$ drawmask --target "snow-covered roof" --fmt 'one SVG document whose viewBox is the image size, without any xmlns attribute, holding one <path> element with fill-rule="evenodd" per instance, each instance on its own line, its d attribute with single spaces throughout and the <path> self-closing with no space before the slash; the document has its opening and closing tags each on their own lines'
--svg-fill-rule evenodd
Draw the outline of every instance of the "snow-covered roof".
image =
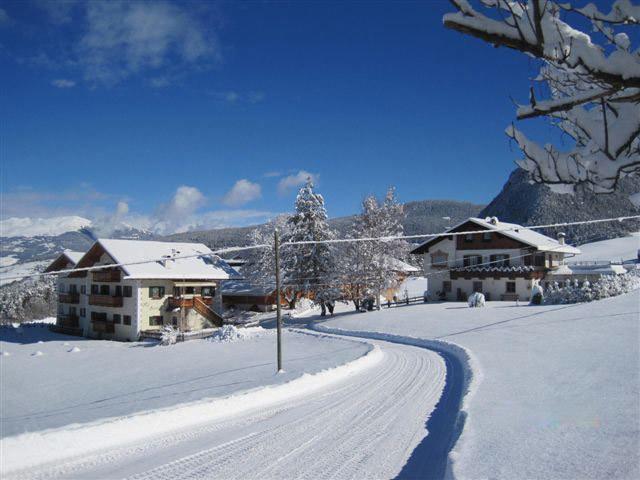
<svg viewBox="0 0 640 480">
<path fill-rule="evenodd" d="M 74 265 L 78 263 L 79 260 L 83 257 L 85 252 L 76 252 L 78 251 L 65 250 L 63 253 Z"/>
<path fill-rule="evenodd" d="M 390 267 L 394 271 L 398 272 L 411 273 L 415 273 L 420 271 L 420 269 L 409 264 L 396 258 L 388 257 L 387 259 Z"/>
<path fill-rule="evenodd" d="M 590 265 L 562 265 L 548 273 L 547 276 L 570 275 L 617 275 L 624 274 L 628 271 L 621 265 L 615 264 L 608 265 L 604 264 L 594 264 Z"/>
<path fill-rule="evenodd" d="M 237 272 L 217 256 L 204 244 L 114 239 L 98 239 L 97 242 L 116 263 L 125 265 L 121 267 L 126 274 L 125 278 L 136 279 L 201 279 L 224 280 L 239 276 Z M 141 263 L 147 260 L 156 260 L 152 262 Z M 188 258 L 172 258 L 174 257 L 190 257 Z"/>
<path fill-rule="evenodd" d="M 68 269 L 74 267 L 84 255 L 84 252 L 78 252 L 69 250 L 65 250 L 48 265 L 44 271 L 46 272 L 50 272 L 64 269 Z"/>
<path fill-rule="evenodd" d="M 264 296 L 272 294 L 275 290 L 275 284 L 258 285 L 243 281 L 228 281 L 223 283 L 220 289 L 221 294 L 225 296 Z"/>
<path fill-rule="evenodd" d="M 546 251 L 570 254 L 580 254 L 580 250 L 570 245 L 566 245 L 562 244 L 557 240 L 517 224 L 499 221 L 496 217 L 484 219 L 475 217 L 471 217 L 444 231 L 445 233 L 452 232 L 459 227 L 467 222 L 471 222 L 487 230 L 497 231 L 501 234 L 535 248 L 540 251 Z M 415 249 L 414 252 L 426 244 L 445 237 L 437 237 L 428 240 Z"/>
</svg>

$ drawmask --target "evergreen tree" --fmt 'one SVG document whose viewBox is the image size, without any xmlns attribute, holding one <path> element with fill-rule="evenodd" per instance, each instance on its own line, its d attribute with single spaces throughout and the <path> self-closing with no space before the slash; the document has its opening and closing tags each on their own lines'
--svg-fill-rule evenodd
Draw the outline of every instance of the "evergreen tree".
<svg viewBox="0 0 640 480">
<path fill-rule="evenodd" d="M 324 301 L 335 299 L 339 293 L 336 286 L 334 251 L 333 245 L 325 243 L 311 243 L 307 244 L 290 244 L 282 246 L 282 263 L 284 284 L 292 291 L 290 307 L 295 308 L 295 300 L 301 296 L 313 297 L 316 302 L 324 307 Z M 323 196 L 315 191 L 310 177 L 297 195 L 294 214 L 288 219 L 288 232 L 283 237 L 283 243 L 290 242 L 314 242 L 330 240 L 335 238 L 334 232 L 330 229 Z"/>
</svg>

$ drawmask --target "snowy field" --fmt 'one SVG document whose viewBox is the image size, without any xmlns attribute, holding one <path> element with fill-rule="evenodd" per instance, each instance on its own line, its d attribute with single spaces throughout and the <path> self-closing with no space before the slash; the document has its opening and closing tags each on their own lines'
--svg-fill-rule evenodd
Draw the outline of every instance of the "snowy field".
<svg viewBox="0 0 640 480">
<path fill-rule="evenodd" d="M 506 302 L 488 302 L 485 308 L 472 309 L 461 303 L 415 305 L 362 314 L 345 313 L 321 325 L 326 328 L 365 332 L 375 332 L 451 343 L 465 348 L 472 358 L 473 376 L 470 393 L 463 404 L 468 416 L 463 433 L 452 454 L 455 478 L 565 478 L 640 479 L 640 377 L 639 292 L 634 293 L 585 304 L 533 307 Z"/>
<path fill-rule="evenodd" d="M 638 251 L 640 248 L 640 233 L 635 233 L 629 236 L 585 244 L 578 247 L 582 253 L 574 258 L 568 260 L 568 263 L 574 262 L 591 261 L 626 261 L 638 258 Z"/>
<path fill-rule="evenodd" d="M 43 270 L 51 263 L 50 259 L 45 261 L 37 261 L 21 263 L 10 263 L 5 266 L 0 266 L 0 286 L 11 283 L 20 279 L 5 279 L 5 277 L 25 277 L 29 275 Z M 6 259 L 10 257 L 2 257 Z"/>
<path fill-rule="evenodd" d="M 287 382 L 305 373 L 313 373 L 339 365 L 364 355 L 371 347 L 365 343 L 287 331 L 284 335 L 286 373 L 275 375 L 275 332 L 257 328 L 249 329 L 250 337 L 240 341 L 224 342 L 196 340 L 165 347 L 147 343 L 125 343 L 70 337 L 50 332 L 44 325 L 18 328 L 0 328 L 2 394 L 0 398 L 2 437 L 131 414 L 213 397 L 219 397 L 261 386 Z"/>
</svg>

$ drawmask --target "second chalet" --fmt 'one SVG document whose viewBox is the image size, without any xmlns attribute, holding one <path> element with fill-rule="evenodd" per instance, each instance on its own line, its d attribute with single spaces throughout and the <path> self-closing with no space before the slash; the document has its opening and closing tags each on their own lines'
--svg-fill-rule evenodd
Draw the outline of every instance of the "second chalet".
<svg viewBox="0 0 640 480">
<path fill-rule="evenodd" d="M 532 287 L 542 281 L 546 275 L 564 264 L 565 257 L 579 254 L 580 250 L 564 243 L 564 235 L 560 234 L 557 240 L 516 224 L 501 222 L 495 217 L 484 219 L 472 217 L 448 229 L 445 233 L 476 231 L 480 233 L 436 237 L 425 242 L 413 250 L 413 254 L 423 255 L 423 268 L 425 275 L 429 277 L 428 288 L 429 297 L 433 299 L 465 301 L 470 294 L 477 292 L 483 293 L 487 300 L 530 300 Z"/>
</svg>

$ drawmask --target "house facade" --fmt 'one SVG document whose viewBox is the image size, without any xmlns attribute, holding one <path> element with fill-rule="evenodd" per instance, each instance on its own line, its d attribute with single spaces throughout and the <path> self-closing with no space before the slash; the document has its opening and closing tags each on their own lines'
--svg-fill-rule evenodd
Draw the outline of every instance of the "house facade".
<svg viewBox="0 0 640 480">
<path fill-rule="evenodd" d="M 430 298 L 435 299 L 464 301 L 472 292 L 482 292 L 488 300 L 530 300 L 532 288 L 543 280 L 547 274 L 564 264 L 565 257 L 580 254 L 579 249 L 565 244 L 563 235 L 556 240 L 519 225 L 503 222 L 494 217 L 485 219 L 471 218 L 445 231 L 453 235 L 436 237 L 425 242 L 411 252 L 423 256 L 423 270 L 428 279 L 428 292 Z M 478 231 L 471 234 L 457 234 L 468 231 Z"/>
<path fill-rule="evenodd" d="M 170 325 L 182 331 L 189 331 L 222 325 L 221 311 L 222 307 L 219 286 L 222 281 L 235 278 L 238 274 L 223 261 L 213 255 L 210 249 L 202 244 L 104 239 L 99 239 L 79 258 L 75 256 L 74 272 L 58 277 L 58 314 L 57 327 L 70 333 L 80 334 L 88 337 L 128 341 L 138 340 L 142 332 L 161 329 L 165 325 Z M 71 255 L 64 253 L 47 270 L 59 270 L 62 263 L 70 265 Z M 82 268 L 104 267 L 88 271 Z"/>
</svg>

